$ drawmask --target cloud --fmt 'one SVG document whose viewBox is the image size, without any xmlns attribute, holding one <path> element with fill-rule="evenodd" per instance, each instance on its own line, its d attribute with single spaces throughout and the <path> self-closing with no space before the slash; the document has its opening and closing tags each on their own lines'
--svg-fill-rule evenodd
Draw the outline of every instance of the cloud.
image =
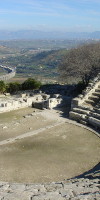
<svg viewBox="0 0 100 200">
<path fill-rule="evenodd" d="M 20 10 L 21 11 L 17 10 L 13 10 L 5 9 L 0 9 L 0 15 L 10 15 L 8 14 L 13 15 L 23 15 L 21 16 L 25 15 L 32 16 L 33 15 L 34 17 L 34 15 L 49 16 L 55 16 L 56 17 L 61 15 L 57 13 L 52 11 L 53 10 L 49 10 L 49 13 L 47 9 L 44 13 L 42 9 L 42 11 L 32 11 L 34 12 L 30 11 L 32 12 L 28 11 L 24 11 Z"/>
<path fill-rule="evenodd" d="M 41 0 L 19 0 L 21 1 L 17 0 L 7 0 L 8 2 L 12 2 L 11 6 L 9 6 L 9 10 L 7 7 L 3 9 L 0 9 L 0 14 L 8 14 L 25 15 L 34 15 L 49 16 L 53 16 L 57 17 L 61 16 L 62 13 L 67 11 L 70 9 L 68 6 L 66 6 L 58 0 L 52 1 L 54 0 L 49 1 Z"/>
<path fill-rule="evenodd" d="M 26 15 L 31 13 L 29 12 L 19 11 L 15 10 L 5 9 L 0 9 L 0 13 L 1 15 L 4 14 L 4 15 L 11 14 L 17 14 L 17 15 L 21 14 L 21 15 L 25 14 Z"/>
<path fill-rule="evenodd" d="M 51 1 L 45 0 L 5 0 L 9 2 L 10 2 L 13 7 L 13 9 L 11 9 L 11 7 L 1 10 L 0 14 L 8 14 L 25 15 L 37 15 L 46 16 L 50 16 L 61 17 L 59 16 L 66 17 L 72 15 L 73 17 L 73 13 L 75 16 L 79 16 L 79 14 L 83 15 L 84 17 L 84 13 L 85 11 L 86 15 L 99 15 L 99 11 L 98 11 L 94 8 L 89 6 L 89 7 L 86 6 L 87 3 L 96 2 L 98 2 L 98 0 L 78 0 L 70 0 L 70 2 L 69 2 L 65 0 L 49 0 Z M 86 5 L 85 6 L 82 7 L 82 5 Z M 81 8 L 80 6 L 81 4 Z"/>
<path fill-rule="evenodd" d="M 7 1 L 12 2 L 12 5 L 17 7 L 15 8 L 17 9 L 21 9 L 22 11 L 25 10 L 30 10 L 31 13 L 31 11 L 36 12 L 42 12 L 49 13 L 50 16 L 52 14 L 50 14 L 51 12 L 54 16 L 54 13 L 59 14 L 61 12 L 70 11 L 73 9 L 69 6 L 68 6 L 65 0 L 59 1 L 61 0 L 54 0 L 56 1 L 52 0 L 48 1 L 49 0 L 45 1 L 47 0 L 15 0 L 11 1 L 13 0 L 9 0 Z"/>
<path fill-rule="evenodd" d="M 82 1 L 78 0 L 72 0 L 75 2 L 79 2 L 83 4 L 84 3 L 99 3 L 100 5 L 100 0 L 80 0 Z"/>
<path fill-rule="evenodd" d="M 3 18 L 9 21 L 9 26 L 11 22 L 15 23 L 21 26 L 21 22 L 23 27 L 24 26 L 34 26 L 40 24 L 39 27 L 44 23 L 50 27 L 50 26 L 55 27 L 60 27 L 58 28 L 65 27 L 74 27 L 75 24 L 79 23 L 80 25 L 83 24 L 90 24 L 94 23 L 94 27 L 96 22 L 96 24 L 97 24 L 100 17 L 99 10 L 100 0 L 68 0 L 70 1 L 64 0 L 3 0 L 0 6 L 0 18 Z M 85 29 L 84 25 L 82 29 Z"/>
<path fill-rule="evenodd" d="M 96 10 L 92 10 L 91 9 L 87 10 L 87 12 L 88 13 L 94 16 L 94 17 L 97 16 L 95 17 L 99 16 L 98 17 L 100 16 L 100 12 Z"/>
</svg>

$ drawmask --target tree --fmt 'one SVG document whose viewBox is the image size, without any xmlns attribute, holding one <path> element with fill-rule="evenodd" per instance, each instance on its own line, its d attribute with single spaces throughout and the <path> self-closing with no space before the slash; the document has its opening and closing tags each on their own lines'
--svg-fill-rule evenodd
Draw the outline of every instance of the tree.
<svg viewBox="0 0 100 200">
<path fill-rule="evenodd" d="M 35 80 L 36 79 L 30 78 L 29 78 L 23 83 L 22 84 L 22 89 L 25 90 L 29 90 L 36 89 L 40 88 L 41 84 L 40 82 Z"/>
<path fill-rule="evenodd" d="M 8 84 L 7 87 L 7 91 L 11 93 L 15 93 L 19 91 L 21 88 L 21 84 L 17 82 L 12 83 L 14 82 L 12 82 Z"/>
<path fill-rule="evenodd" d="M 99 71 L 100 73 L 100 42 L 98 42 L 98 43 L 86 45 L 81 46 L 77 48 L 69 50 L 64 58 L 63 62 L 61 63 L 60 64 L 59 70 L 61 74 L 61 75 L 65 80 L 69 77 L 78 78 L 80 77 L 83 82 L 83 83 L 88 84 L 89 80 L 98 74 Z"/>
<path fill-rule="evenodd" d="M 6 86 L 4 82 L 5 81 L 0 81 L 0 93 L 2 93 L 6 91 Z"/>
</svg>

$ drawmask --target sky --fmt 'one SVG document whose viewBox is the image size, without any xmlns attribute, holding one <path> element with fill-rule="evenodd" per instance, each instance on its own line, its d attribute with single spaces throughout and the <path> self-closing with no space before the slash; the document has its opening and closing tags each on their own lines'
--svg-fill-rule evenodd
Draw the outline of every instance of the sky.
<svg viewBox="0 0 100 200">
<path fill-rule="evenodd" d="M 0 0 L 0 30 L 34 30 L 49 31 L 74 32 L 72 31 L 83 32 L 100 31 L 100 0 Z"/>
</svg>

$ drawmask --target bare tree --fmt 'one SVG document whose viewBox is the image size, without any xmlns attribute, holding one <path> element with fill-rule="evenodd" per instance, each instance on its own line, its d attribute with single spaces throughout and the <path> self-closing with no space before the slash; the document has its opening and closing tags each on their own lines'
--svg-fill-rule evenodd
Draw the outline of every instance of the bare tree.
<svg viewBox="0 0 100 200">
<path fill-rule="evenodd" d="M 78 78 L 80 77 L 83 82 L 87 84 L 91 78 L 93 78 L 99 71 L 100 73 L 100 42 L 98 42 L 98 43 L 86 45 L 81 46 L 75 49 L 73 49 L 69 50 L 64 58 L 62 63 L 60 63 L 59 70 L 62 78 L 66 80 L 69 77 Z"/>
</svg>

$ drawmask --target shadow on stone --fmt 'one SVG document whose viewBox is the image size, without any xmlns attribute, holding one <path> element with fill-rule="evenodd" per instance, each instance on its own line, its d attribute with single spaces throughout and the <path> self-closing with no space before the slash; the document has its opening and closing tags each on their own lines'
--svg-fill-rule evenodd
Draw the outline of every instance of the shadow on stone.
<svg viewBox="0 0 100 200">
<path fill-rule="evenodd" d="M 87 171 L 84 173 L 78 176 L 74 177 L 75 178 L 82 178 L 95 179 L 97 178 L 100 179 L 100 161 L 98 164 L 93 167 L 93 168 L 88 171 Z"/>
</svg>

